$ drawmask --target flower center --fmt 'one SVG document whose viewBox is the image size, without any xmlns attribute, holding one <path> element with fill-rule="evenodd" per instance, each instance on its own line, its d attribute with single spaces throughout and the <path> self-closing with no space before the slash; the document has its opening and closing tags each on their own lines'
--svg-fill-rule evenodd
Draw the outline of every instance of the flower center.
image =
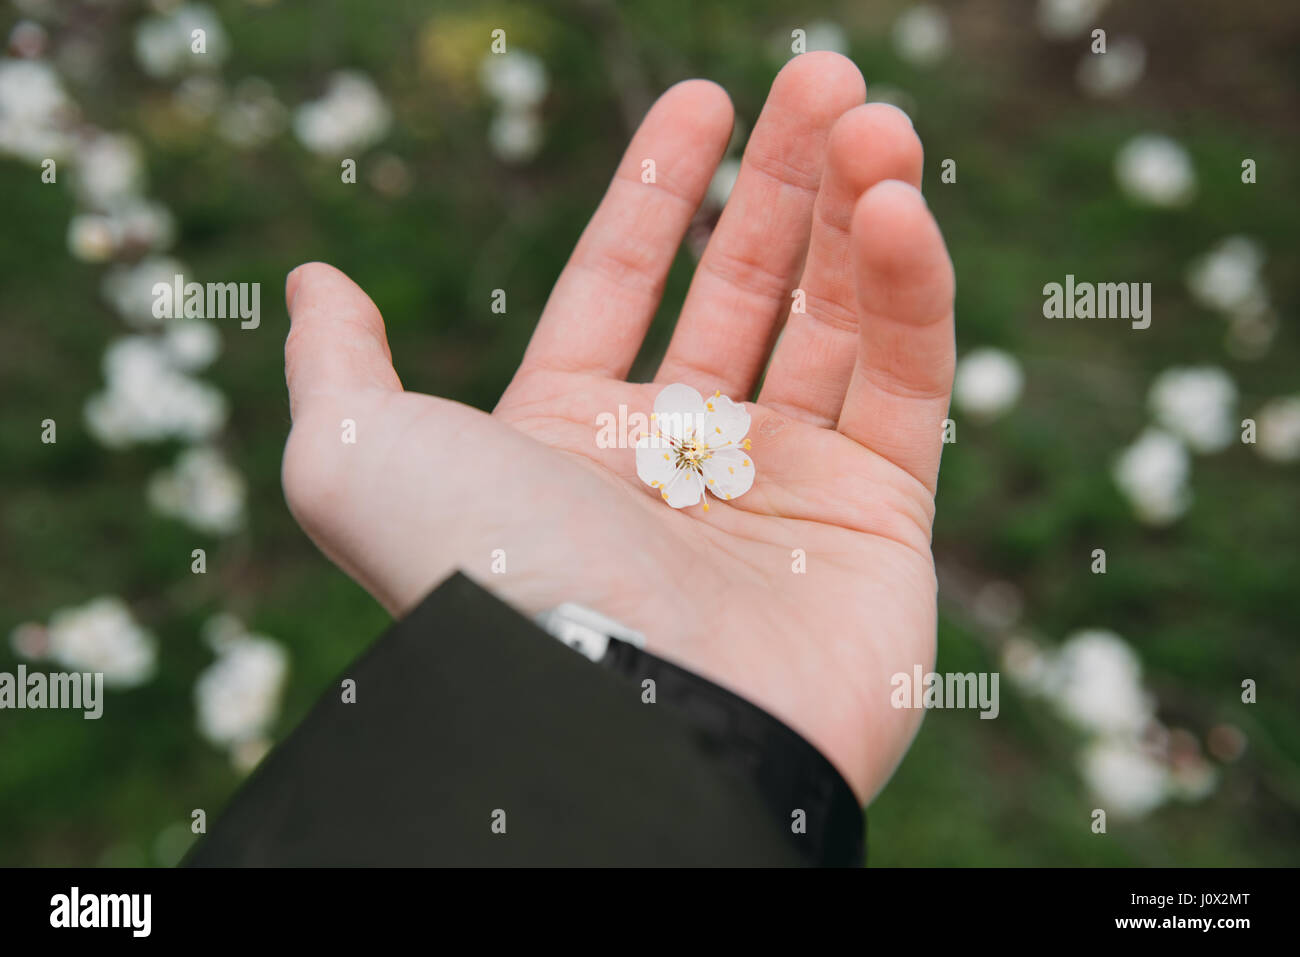
<svg viewBox="0 0 1300 957">
<path fill-rule="evenodd" d="M 679 469 L 687 468 L 702 474 L 702 463 L 712 456 L 712 451 L 692 437 L 688 436 L 679 442 L 672 442 L 676 456 L 675 466 Z"/>
</svg>

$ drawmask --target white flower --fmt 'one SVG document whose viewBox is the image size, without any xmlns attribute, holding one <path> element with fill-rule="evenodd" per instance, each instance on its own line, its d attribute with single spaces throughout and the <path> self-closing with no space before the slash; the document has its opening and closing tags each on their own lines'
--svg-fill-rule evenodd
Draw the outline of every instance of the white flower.
<svg viewBox="0 0 1300 957">
<path fill-rule="evenodd" d="M 69 224 L 67 240 L 69 251 L 76 259 L 86 262 L 95 263 L 107 261 L 113 256 L 117 244 L 112 222 L 109 217 L 97 214 L 80 214 L 73 217 Z"/>
<path fill-rule="evenodd" d="M 744 494 L 752 487 L 756 468 L 749 454 L 750 442 L 746 437 L 750 424 L 750 416 L 743 406 L 716 392 L 707 402 L 697 391 L 683 384 L 667 386 L 657 397 L 651 421 L 652 433 L 640 438 L 636 445 L 637 475 L 647 484 L 660 490 L 663 499 L 675 509 L 700 503 L 705 489 L 717 497 L 729 500 Z"/>
<path fill-rule="evenodd" d="M 156 473 L 150 480 L 147 491 L 149 504 L 162 514 L 182 520 L 197 530 L 219 534 L 228 534 L 237 530 L 243 522 L 246 491 L 243 477 L 229 465 L 215 448 L 193 447 L 182 452 L 172 469 Z"/>
<path fill-rule="evenodd" d="M 74 108 L 53 68 L 44 61 L 0 58 L 0 155 L 8 154 L 30 163 L 40 163 L 47 158 L 60 158 L 69 152 L 71 141 L 65 130 Z"/>
<path fill-rule="evenodd" d="M 494 118 L 489 128 L 488 136 L 490 148 L 498 158 L 507 163 L 521 163 L 532 159 L 540 149 L 542 138 L 541 122 L 533 110 L 505 109 L 499 112 Z"/>
<path fill-rule="evenodd" d="M 159 249 L 168 247 L 174 239 L 175 222 L 170 211 L 158 203 L 140 199 L 130 199 L 123 202 L 113 204 L 107 213 L 83 213 L 75 215 L 69 224 L 68 241 L 69 250 L 75 258 L 88 262 L 103 262 L 128 249 Z"/>
<path fill-rule="evenodd" d="M 103 210 L 133 198 L 144 186 L 145 170 L 141 148 L 135 140 L 124 134 L 100 134 L 81 143 L 76 152 L 74 186 L 81 201 L 94 209 Z"/>
<path fill-rule="evenodd" d="M 222 25 L 213 9 L 205 4 L 187 3 L 166 14 L 147 18 L 136 27 L 134 47 L 137 61 L 145 72 L 155 78 L 168 78 L 187 71 L 213 69 L 220 65 L 228 53 L 229 41 Z M 194 52 L 196 30 L 203 30 L 204 52 Z"/>
<path fill-rule="evenodd" d="M 991 348 L 980 348 L 969 353 L 957 364 L 953 387 L 953 398 L 958 407 L 976 419 L 990 420 L 1003 414 L 1017 402 L 1023 387 L 1023 373 L 1016 359 L 1003 351 Z"/>
<path fill-rule="evenodd" d="M 1166 801 L 1170 792 L 1169 776 L 1165 765 L 1142 749 L 1136 742 L 1125 740 L 1103 740 L 1093 741 L 1085 750 L 1080 760 L 1081 772 L 1087 784 L 1109 814 L 1121 818 L 1136 818 L 1146 815 Z"/>
<path fill-rule="evenodd" d="M 201 735 L 214 744 L 230 747 L 262 739 L 278 713 L 282 688 L 288 671 L 288 655 L 280 644 L 262 636 L 245 634 L 218 647 L 218 659 L 201 673 L 195 686 L 198 725 Z"/>
<path fill-rule="evenodd" d="M 1188 269 L 1186 279 L 1189 290 L 1195 300 L 1205 307 L 1227 313 L 1248 309 L 1266 302 L 1267 295 L 1262 278 L 1262 269 L 1265 259 L 1264 250 L 1258 242 L 1246 236 L 1237 235 L 1224 238 L 1208 252 L 1192 262 Z"/>
<path fill-rule="evenodd" d="M 197 371 L 210 365 L 221 352 L 221 337 L 215 326 L 209 321 L 192 319 L 173 319 L 166 322 L 163 338 L 163 346 L 175 367 L 187 371 Z"/>
<path fill-rule="evenodd" d="M 926 4 L 920 4 L 906 9 L 895 21 L 892 33 L 894 47 L 903 60 L 917 66 L 930 66 L 941 60 L 948 53 L 950 38 L 949 23 L 946 14 L 937 8 Z"/>
<path fill-rule="evenodd" d="M 48 34 L 44 27 L 31 20 L 20 20 L 13 28 L 9 35 L 8 42 L 9 48 L 20 57 L 27 59 L 34 59 L 43 55 L 46 51 L 48 44 Z"/>
<path fill-rule="evenodd" d="M 370 78 L 356 71 L 338 71 L 331 76 L 325 95 L 320 99 L 301 104 L 293 115 L 293 128 L 298 139 L 309 149 L 321 155 L 340 156 L 349 150 L 363 150 L 379 140 L 386 134 L 391 124 L 392 116 L 390 108 Z"/>
<path fill-rule="evenodd" d="M 156 327 L 161 321 L 154 314 L 154 286 L 160 282 L 172 287 L 175 275 L 186 275 L 187 270 L 184 264 L 170 257 L 150 256 L 132 266 L 120 265 L 110 268 L 105 274 L 101 283 L 101 292 L 106 299 L 129 325 L 139 328 Z"/>
<path fill-rule="evenodd" d="M 198 441 L 211 437 L 223 426 L 227 413 L 225 397 L 213 387 L 190 377 L 178 367 L 174 355 L 163 339 L 146 336 L 129 336 L 111 343 L 104 356 L 105 390 L 94 395 L 87 401 L 84 414 L 88 428 L 97 439 L 110 448 L 121 448 L 136 442 L 151 442 L 171 438 Z"/>
<path fill-rule="evenodd" d="M 1044 37 L 1056 40 L 1073 38 L 1089 28 L 1096 26 L 1095 19 L 1106 5 L 1107 0 L 1039 0 L 1037 12 L 1037 20 L 1040 31 Z"/>
<path fill-rule="evenodd" d="M 1257 434 L 1256 451 L 1265 458 L 1277 462 L 1294 462 L 1300 460 L 1300 395 L 1272 399 L 1263 406 L 1256 415 Z"/>
<path fill-rule="evenodd" d="M 1190 494 L 1186 486 L 1190 472 L 1190 458 L 1184 445 L 1176 437 L 1157 429 L 1148 429 L 1118 457 L 1113 468 L 1113 477 L 1120 490 L 1130 502 L 1140 519 L 1155 526 L 1169 524 L 1185 512 L 1190 503 Z"/>
<path fill-rule="evenodd" d="M 1170 138 L 1156 134 L 1141 134 L 1129 140 L 1120 150 L 1116 158 L 1115 172 L 1121 188 L 1135 201 L 1153 206 L 1170 207 L 1185 205 L 1195 194 L 1196 179 L 1190 156 L 1180 144 Z"/>
<path fill-rule="evenodd" d="M 1218 367 L 1169 368 L 1156 377 L 1149 392 L 1148 403 L 1153 416 L 1158 424 L 1181 438 L 1195 451 L 1202 453 L 1221 451 L 1234 441 L 1237 424 L 1234 413 L 1238 390 L 1227 372 Z"/>
<path fill-rule="evenodd" d="M 95 599 L 83 606 L 59 610 L 52 615 L 48 629 L 48 656 L 58 663 L 72 670 L 104 673 L 104 683 L 111 687 L 133 687 L 146 682 L 154 673 L 156 661 L 156 643 L 154 637 L 135 622 L 124 602 L 117 598 L 105 596 Z"/>
<path fill-rule="evenodd" d="M 1076 78 L 1085 92 L 1099 98 L 1119 96 L 1133 88 L 1142 76 L 1146 61 L 1146 49 L 1141 41 L 1133 37 L 1120 37 L 1109 43 L 1105 53 L 1086 53 L 1080 62 Z"/>
<path fill-rule="evenodd" d="M 1071 635 L 1061 646 L 1051 665 L 1051 675 L 1047 682 L 1048 692 L 1061 715 L 1083 730 L 1098 734 L 1138 734 L 1153 718 L 1153 702 L 1141 685 L 1141 667 L 1135 651 L 1118 635 L 1106 630 L 1084 630 Z"/>
<path fill-rule="evenodd" d="M 482 62 L 479 75 L 482 86 L 499 104 L 509 110 L 526 111 L 536 108 L 544 100 L 549 88 L 548 75 L 543 61 L 533 54 L 516 49 L 502 54 L 487 54 Z"/>
<path fill-rule="evenodd" d="M 710 201 L 720 207 L 725 205 L 733 189 L 741 168 L 741 161 L 733 158 L 726 158 L 718 165 L 707 189 L 707 196 Z"/>
<path fill-rule="evenodd" d="M 847 55 L 849 48 L 848 36 L 842 27 L 835 23 L 824 19 L 820 19 L 810 22 L 805 31 L 805 48 L 806 52 L 821 51 L 826 51 Z"/>
</svg>

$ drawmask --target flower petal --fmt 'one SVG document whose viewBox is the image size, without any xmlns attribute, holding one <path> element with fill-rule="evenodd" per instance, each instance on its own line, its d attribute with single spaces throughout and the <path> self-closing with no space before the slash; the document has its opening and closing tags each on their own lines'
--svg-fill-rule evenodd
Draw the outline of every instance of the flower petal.
<svg viewBox="0 0 1300 957">
<path fill-rule="evenodd" d="M 681 469 L 664 488 L 661 493 L 668 504 L 674 508 L 682 508 L 697 504 L 703 496 L 704 483 L 699 473 L 691 469 Z"/>
<path fill-rule="evenodd" d="M 666 441 L 643 435 L 635 445 L 637 474 L 644 483 L 655 488 L 661 488 L 669 484 L 677 473 L 676 457 Z"/>
<path fill-rule="evenodd" d="M 696 390 L 684 384 L 672 384 L 661 391 L 655 401 L 653 427 L 672 439 L 679 441 L 693 434 L 699 429 L 706 411 L 704 401 Z"/>
<path fill-rule="evenodd" d="M 729 448 L 716 451 L 703 463 L 703 476 L 706 489 L 719 498 L 726 500 L 735 499 L 752 488 L 756 471 L 753 460 L 748 452 L 735 448 Z"/>
<path fill-rule="evenodd" d="M 749 429 L 751 420 L 743 405 L 719 394 L 715 395 L 705 400 L 705 412 L 701 440 L 713 449 L 739 445 L 745 437 Z"/>
</svg>

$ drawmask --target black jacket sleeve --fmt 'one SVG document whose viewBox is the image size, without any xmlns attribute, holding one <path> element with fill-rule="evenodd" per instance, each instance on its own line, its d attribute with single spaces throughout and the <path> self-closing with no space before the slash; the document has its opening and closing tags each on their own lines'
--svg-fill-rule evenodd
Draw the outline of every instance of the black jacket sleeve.
<svg viewBox="0 0 1300 957">
<path fill-rule="evenodd" d="M 865 819 L 849 786 L 822 755 L 789 728 L 746 701 L 693 674 L 615 639 L 599 664 L 572 650 L 459 573 L 446 581 L 357 660 L 287 739 L 268 756 L 186 860 L 187 865 L 862 865 Z M 355 702 L 344 701 L 343 679 L 355 681 Z M 645 701 L 646 678 L 654 681 L 654 704 Z"/>
</svg>

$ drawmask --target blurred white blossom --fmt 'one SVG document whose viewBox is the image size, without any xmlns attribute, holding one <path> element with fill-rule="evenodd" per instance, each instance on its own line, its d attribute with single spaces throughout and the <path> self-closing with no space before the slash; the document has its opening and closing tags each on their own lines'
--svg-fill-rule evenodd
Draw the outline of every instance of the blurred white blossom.
<svg viewBox="0 0 1300 957">
<path fill-rule="evenodd" d="M 1263 458 L 1282 463 L 1300 461 L 1300 395 L 1274 398 L 1263 405 L 1255 416 L 1257 429 L 1256 450 Z"/>
<path fill-rule="evenodd" d="M 549 78 L 543 61 L 533 54 L 520 50 L 514 50 L 501 54 L 489 54 L 484 57 L 480 69 L 480 82 L 486 92 L 503 108 L 516 111 L 532 110 L 539 106 L 547 94 L 549 87 Z"/>
<path fill-rule="evenodd" d="M 1134 37 L 1119 37 L 1109 43 L 1105 53 L 1085 53 L 1079 64 L 1077 79 L 1082 89 L 1087 93 L 1098 98 L 1117 97 L 1131 90 L 1142 77 L 1146 62 L 1146 48 L 1140 40 Z"/>
<path fill-rule="evenodd" d="M 78 213 L 69 222 L 68 241 L 69 252 L 77 259 L 87 262 L 104 262 L 128 252 L 161 250 L 170 246 L 175 236 L 175 221 L 170 211 L 160 203 L 142 199 L 131 199 L 113 205 L 107 213 Z"/>
<path fill-rule="evenodd" d="M 726 158 L 718 165 L 707 189 L 707 196 L 710 201 L 720 207 L 725 205 L 738 177 L 741 166 L 741 161 L 733 158 Z"/>
<path fill-rule="evenodd" d="M 1200 367 L 1176 367 L 1165 370 L 1155 378 L 1148 395 L 1148 405 L 1156 423 L 1184 440 L 1192 450 L 1202 453 L 1221 451 L 1234 441 L 1237 427 L 1235 412 L 1237 388 L 1226 371 L 1218 367 L 1204 366 Z"/>
<path fill-rule="evenodd" d="M 843 55 L 847 55 L 849 51 L 849 42 L 847 33 L 838 23 L 824 19 L 820 19 L 810 22 L 805 31 L 805 47 L 807 52 L 820 51 L 834 52 Z"/>
<path fill-rule="evenodd" d="M 1143 817 L 1165 802 L 1170 794 L 1170 777 L 1166 765 L 1135 741 L 1126 739 L 1100 739 L 1089 743 L 1079 760 L 1083 778 L 1108 814 L 1123 819 Z"/>
<path fill-rule="evenodd" d="M 1118 152 L 1115 164 L 1116 177 L 1123 191 L 1137 202 L 1158 207 L 1174 207 L 1184 205 L 1195 195 L 1196 177 L 1190 156 L 1182 145 L 1167 136 L 1147 133 L 1132 137 Z"/>
<path fill-rule="evenodd" d="M 319 99 L 302 104 L 293 112 L 293 129 L 300 142 L 310 150 L 321 155 L 338 157 L 350 150 L 363 150 L 381 139 L 388 132 L 392 119 L 391 109 L 371 79 L 364 74 L 354 71 L 340 71 L 331 75 L 326 93 Z"/>
<path fill-rule="evenodd" d="M 486 54 L 480 66 L 480 83 L 498 107 L 488 130 L 489 147 L 498 158 L 507 163 L 524 163 L 536 156 L 542 146 L 543 132 L 541 119 L 538 109 L 549 89 L 549 78 L 543 61 L 531 53 L 518 50 L 500 54 Z"/>
<path fill-rule="evenodd" d="M 184 371 L 192 372 L 207 368 L 221 352 L 221 336 L 214 324 L 208 320 L 190 319 L 173 319 L 165 322 L 162 345 L 175 367 Z"/>
<path fill-rule="evenodd" d="M 1047 692 L 1061 715 L 1077 727 L 1095 735 L 1139 734 L 1153 718 L 1153 701 L 1142 686 L 1140 661 L 1131 646 L 1114 632 L 1103 630 L 1083 630 L 1068 637 L 1053 659 L 1050 676 L 1046 680 Z"/>
<path fill-rule="evenodd" d="M 86 262 L 95 263 L 104 262 L 112 258 L 117 246 L 115 232 L 112 221 L 108 216 L 97 214 L 80 214 L 74 216 L 69 224 L 67 240 L 69 251 L 74 258 Z"/>
<path fill-rule="evenodd" d="M 892 38 L 895 50 L 903 60 L 916 66 L 931 66 L 946 57 L 950 43 L 950 29 L 947 15 L 937 7 L 927 4 L 918 4 L 907 8 L 899 16 L 893 25 Z"/>
<path fill-rule="evenodd" d="M 266 734 L 278 715 L 282 690 L 288 671 L 288 654 L 281 645 L 264 636 L 243 632 L 225 636 L 223 640 L 211 643 L 217 655 L 216 660 L 200 674 L 194 688 L 199 732 L 213 744 L 231 749 L 232 760 L 242 769 L 246 769 L 264 754 Z M 255 760 L 249 752 L 250 744 L 256 754 Z"/>
<path fill-rule="evenodd" d="M 66 130 L 76 111 L 55 71 L 47 62 L 36 60 L 0 58 L 0 155 L 9 155 L 30 163 L 40 163 L 47 158 L 60 159 L 70 152 L 72 141 Z"/>
<path fill-rule="evenodd" d="M 506 163 L 520 163 L 532 159 L 539 151 L 542 141 L 541 122 L 534 111 L 506 109 L 498 112 L 491 122 L 488 135 L 490 148 L 497 157 Z"/>
<path fill-rule="evenodd" d="M 150 480 L 147 491 L 149 504 L 160 513 L 180 520 L 198 530 L 216 534 L 228 534 L 239 529 L 243 523 L 246 492 L 245 480 L 214 448 L 194 447 L 182 451 L 172 469 L 157 472 Z"/>
<path fill-rule="evenodd" d="M 1044 37 L 1054 40 L 1070 39 L 1098 25 L 1095 20 L 1107 4 L 1107 0 L 1039 0 L 1037 11 L 1037 21 L 1040 31 Z"/>
<path fill-rule="evenodd" d="M 1198 303 L 1208 308 L 1227 313 L 1248 308 L 1268 299 L 1262 276 L 1265 254 L 1261 244 L 1246 236 L 1236 235 L 1224 238 L 1206 253 L 1193 261 L 1187 271 L 1186 280 L 1190 293 Z"/>
<path fill-rule="evenodd" d="M 1187 486 L 1190 475 L 1190 456 L 1182 442 L 1171 434 L 1149 427 L 1133 444 L 1123 451 L 1114 464 L 1112 474 L 1119 489 L 1129 501 L 1138 517 L 1151 525 L 1168 525 L 1182 515 L 1190 504 L 1191 496 Z"/>
<path fill-rule="evenodd" d="M 170 257 L 150 256 L 133 265 L 118 265 L 107 270 L 101 282 L 101 291 L 104 297 L 127 324 L 137 328 L 156 328 L 162 321 L 154 315 L 154 286 L 159 283 L 173 284 L 175 276 L 188 274 L 185 265 Z"/>
<path fill-rule="evenodd" d="M 103 673 L 105 686 L 118 688 L 134 687 L 148 681 L 155 672 L 157 650 L 155 638 L 135 621 L 125 603 L 117 597 L 102 596 L 83 605 L 58 610 L 52 616 L 39 644 L 40 657 L 47 658 L 71 670 Z M 15 651 L 36 651 L 30 642 L 14 640 Z M 31 634 L 42 629 L 28 625 L 21 628 Z"/>
<path fill-rule="evenodd" d="M 212 8 L 203 3 L 185 3 L 168 12 L 141 20 L 135 31 L 134 46 L 137 62 L 146 73 L 155 78 L 164 79 L 188 72 L 216 69 L 228 55 L 229 42 L 223 26 Z M 197 30 L 203 30 L 203 52 L 195 52 Z"/>
<path fill-rule="evenodd" d="M 34 59 L 44 55 L 48 46 L 48 34 L 44 27 L 31 20 L 21 20 L 13 26 L 8 38 L 8 47 L 18 56 L 27 59 Z"/>
<path fill-rule="evenodd" d="M 100 133 L 80 142 L 76 150 L 74 184 L 78 198 L 89 207 L 102 211 L 135 197 L 144 186 L 145 174 L 142 152 L 137 142 L 125 134 Z"/>
<path fill-rule="evenodd" d="M 1017 360 L 1008 353 L 992 348 L 982 348 L 970 352 L 958 362 L 953 383 L 953 401 L 963 412 L 978 420 L 991 420 L 1007 412 L 1018 400 L 1023 387 L 1023 373 Z"/>
<path fill-rule="evenodd" d="M 200 442 L 216 434 L 224 424 L 228 412 L 225 397 L 214 387 L 186 375 L 162 338 L 136 335 L 118 339 L 110 345 L 104 356 L 105 388 L 87 401 L 84 413 L 88 429 L 97 440 L 111 448 L 121 448 L 137 442 L 152 442 L 170 438 Z"/>
</svg>

